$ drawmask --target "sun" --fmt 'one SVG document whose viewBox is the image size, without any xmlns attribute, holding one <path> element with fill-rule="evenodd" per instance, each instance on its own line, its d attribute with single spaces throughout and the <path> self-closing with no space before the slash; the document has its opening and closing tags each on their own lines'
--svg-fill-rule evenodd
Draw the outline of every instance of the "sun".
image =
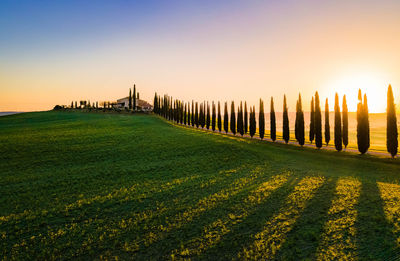
<svg viewBox="0 0 400 261">
<path fill-rule="evenodd" d="M 324 89 L 330 97 L 334 97 L 336 91 L 340 97 L 340 101 L 342 101 L 342 96 L 346 95 L 349 111 L 356 111 L 358 100 L 358 90 L 361 89 L 363 95 L 366 94 L 368 101 L 369 112 L 374 113 L 382 113 L 386 111 L 387 94 L 387 90 L 389 83 L 385 77 L 382 74 L 369 72 L 358 72 L 344 74 L 338 77 L 326 84 Z"/>
</svg>

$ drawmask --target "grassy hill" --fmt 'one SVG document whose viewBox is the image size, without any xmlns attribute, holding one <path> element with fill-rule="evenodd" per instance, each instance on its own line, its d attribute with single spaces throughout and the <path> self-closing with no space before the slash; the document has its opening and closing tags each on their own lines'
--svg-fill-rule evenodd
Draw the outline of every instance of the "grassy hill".
<svg viewBox="0 0 400 261">
<path fill-rule="evenodd" d="M 190 258 L 195 259 L 317 259 L 324 260 L 345 256 L 349 259 L 395 259 L 400 257 L 399 243 L 400 239 L 400 165 L 398 159 L 384 159 L 270 143 L 215 134 L 172 125 L 155 116 L 67 112 L 40 112 L 0 117 L 0 256 L 6 259 L 83 259 L 112 258 L 145 260 Z"/>
</svg>

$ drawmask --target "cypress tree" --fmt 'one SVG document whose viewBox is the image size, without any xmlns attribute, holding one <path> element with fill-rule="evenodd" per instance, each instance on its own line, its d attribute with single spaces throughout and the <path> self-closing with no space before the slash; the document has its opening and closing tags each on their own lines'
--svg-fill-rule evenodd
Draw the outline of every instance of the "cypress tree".
<svg viewBox="0 0 400 261">
<path fill-rule="evenodd" d="M 186 117 L 185 119 L 186 113 L 186 106 L 185 108 L 186 104 L 182 101 L 180 101 L 180 105 L 181 111 L 180 109 L 181 115 L 180 120 L 181 124 L 185 124 L 186 126 Z"/>
<path fill-rule="evenodd" d="M 222 121 L 221 114 L 220 105 L 220 101 L 218 101 L 218 129 L 220 133 L 222 130 Z"/>
<path fill-rule="evenodd" d="M 128 108 L 131 109 L 132 107 L 132 96 L 131 87 L 129 90 L 129 103 Z M 154 105 L 156 105 L 155 102 Z"/>
<path fill-rule="evenodd" d="M 322 124 L 321 113 L 319 95 L 317 91 L 315 94 L 315 140 L 316 146 L 318 149 L 322 147 Z"/>
<path fill-rule="evenodd" d="M 170 97 L 169 106 L 170 106 L 169 111 L 170 116 L 169 114 L 169 120 L 173 120 L 173 101 L 172 97 Z"/>
<path fill-rule="evenodd" d="M 361 154 L 363 154 L 367 151 L 365 149 L 366 141 L 366 133 L 364 127 L 365 127 L 364 112 L 364 107 L 362 101 L 362 96 L 360 88 L 358 94 L 357 114 L 357 141 L 358 149 Z"/>
<path fill-rule="evenodd" d="M 264 138 L 265 130 L 265 121 L 264 106 L 263 101 L 264 100 L 260 99 L 260 102 L 259 107 L 260 105 L 259 112 L 259 135 L 262 140 Z"/>
<path fill-rule="evenodd" d="M 244 133 L 247 133 L 248 131 L 248 119 L 247 104 L 245 100 L 244 109 Z"/>
<path fill-rule="evenodd" d="M 285 143 L 289 143 L 288 142 L 290 138 L 289 126 L 288 111 L 286 99 L 286 95 L 284 95 L 283 110 L 283 141 L 284 139 Z"/>
<path fill-rule="evenodd" d="M 313 141 L 315 136 L 315 114 L 314 101 L 314 97 L 312 97 L 311 104 L 310 119 L 310 123 L 309 138 L 311 145 Z"/>
<path fill-rule="evenodd" d="M 162 97 L 158 96 L 158 108 L 159 106 L 158 111 L 159 116 L 161 113 L 161 109 L 162 103 L 161 102 L 161 98 Z"/>
<path fill-rule="evenodd" d="M 72 100 L 71 103 L 71 108 L 74 108 L 74 105 Z"/>
<path fill-rule="evenodd" d="M 183 117 L 184 113 L 183 108 L 183 103 L 180 101 L 178 101 L 178 119 L 180 124 L 183 124 Z"/>
<path fill-rule="evenodd" d="M 212 130 L 215 131 L 216 127 L 216 110 L 214 100 L 212 103 Z"/>
<path fill-rule="evenodd" d="M 193 128 L 195 124 L 195 110 L 194 108 L 195 104 L 193 100 L 192 101 L 191 119 L 191 124 Z"/>
<path fill-rule="evenodd" d="M 198 121 L 200 128 L 202 125 L 202 115 L 203 117 L 202 108 L 202 103 L 200 103 L 199 106 L 199 114 L 198 118 L 199 117 Z"/>
<path fill-rule="evenodd" d="M 298 125 L 299 119 L 299 102 L 297 99 L 296 106 L 296 111 L 295 126 L 295 137 L 296 141 L 299 141 L 299 137 L 298 133 L 299 131 L 298 129 L 299 125 L 298 127 L 299 123 Z"/>
<path fill-rule="evenodd" d="M 228 109 L 227 102 L 225 102 L 224 111 L 224 129 L 227 134 L 228 131 Z"/>
<path fill-rule="evenodd" d="M 397 154 L 398 150 L 398 135 L 397 124 L 396 109 L 395 107 L 393 94 L 391 85 L 389 85 L 387 93 L 387 121 L 386 140 L 387 150 L 391 155 L 393 157 Z"/>
<path fill-rule="evenodd" d="M 190 102 L 188 102 L 187 107 L 187 125 L 190 126 L 191 124 L 191 113 L 190 106 Z"/>
<path fill-rule="evenodd" d="M 199 126 L 199 122 L 198 107 L 198 102 L 196 102 L 195 107 L 195 124 L 198 129 Z"/>
<path fill-rule="evenodd" d="M 364 128 L 366 132 L 366 150 L 367 152 L 370 146 L 370 133 L 369 116 L 369 112 L 368 108 L 367 97 L 365 93 L 364 96 L 363 110 L 364 116 Z"/>
<path fill-rule="evenodd" d="M 204 127 L 203 122 L 203 103 L 200 103 L 199 106 L 199 125 L 200 127 Z"/>
<path fill-rule="evenodd" d="M 342 149 L 342 135 L 341 116 L 340 111 L 339 98 L 337 92 L 335 95 L 335 106 L 334 110 L 335 114 L 334 129 L 334 139 L 335 147 L 337 151 L 341 151 Z"/>
<path fill-rule="evenodd" d="M 343 96 L 342 109 L 342 134 L 343 144 L 345 147 L 346 148 L 348 144 L 348 110 L 347 106 L 346 95 Z"/>
<path fill-rule="evenodd" d="M 275 141 L 276 139 L 276 120 L 274 108 L 274 104 L 273 97 L 271 97 L 270 112 L 270 134 L 272 141 Z"/>
<path fill-rule="evenodd" d="M 243 109 L 242 102 L 240 102 L 240 107 L 238 107 L 238 111 L 237 126 L 237 132 L 241 134 L 242 137 L 244 133 L 243 118 Z"/>
<path fill-rule="evenodd" d="M 304 113 L 302 109 L 302 103 L 301 96 L 299 93 L 299 98 L 297 104 L 296 123 L 297 132 L 296 130 L 297 135 L 297 138 L 299 145 L 303 146 L 305 142 L 305 136 L 304 117 Z"/>
<path fill-rule="evenodd" d="M 329 115 L 329 111 L 328 98 L 326 98 L 325 109 L 325 140 L 327 147 L 330 141 L 330 130 Z"/>
<path fill-rule="evenodd" d="M 133 99 L 133 104 L 132 104 L 134 112 L 136 109 L 136 87 L 134 83 Z"/>
<path fill-rule="evenodd" d="M 232 101 L 231 106 L 231 116 L 230 127 L 231 131 L 235 136 L 236 132 L 236 121 L 235 110 L 234 101 Z"/>
<path fill-rule="evenodd" d="M 156 113 L 157 113 L 157 94 L 156 92 L 154 97 L 153 104 L 153 112 Z M 131 88 L 130 90 L 130 97 L 131 95 Z M 131 100 L 130 98 L 129 101 Z"/>
<path fill-rule="evenodd" d="M 210 120 L 211 122 L 210 115 L 210 107 L 208 101 L 207 104 L 207 113 L 206 124 L 206 128 L 209 129 L 210 125 Z"/>
<path fill-rule="evenodd" d="M 251 139 L 254 135 L 256 131 L 256 125 L 255 112 L 255 108 L 254 105 L 252 109 L 250 105 L 250 120 L 249 133 L 251 137 Z"/>
<path fill-rule="evenodd" d="M 184 109 L 183 120 L 183 124 L 186 125 L 187 123 L 187 104 L 185 103 Z"/>
</svg>

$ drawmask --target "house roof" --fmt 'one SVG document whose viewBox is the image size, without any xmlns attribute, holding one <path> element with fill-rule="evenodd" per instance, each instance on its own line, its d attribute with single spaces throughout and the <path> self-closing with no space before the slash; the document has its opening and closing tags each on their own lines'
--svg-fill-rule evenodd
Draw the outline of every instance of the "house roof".
<svg viewBox="0 0 400 261">
<path fill-rule="evenodd" d="M 153 106 L 146 101 L 139 99 L 136 100 L 137 106 L 144 107 L 151 107 Z M 129 101 L 129 96 L 122 98 L 117 100 L 118 103 L 120 103 L 124 102 Z"/>
</svg>

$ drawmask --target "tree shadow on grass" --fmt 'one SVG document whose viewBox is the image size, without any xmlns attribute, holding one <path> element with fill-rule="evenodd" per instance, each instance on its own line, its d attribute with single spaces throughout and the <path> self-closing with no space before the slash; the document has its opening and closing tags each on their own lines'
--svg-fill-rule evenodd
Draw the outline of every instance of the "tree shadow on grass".
<svg viewBox="0 0 400 261">
<path fill-rule="evenodd" d="M 292 230 L 287 234 L 287 239 L 277 254 L 276 259 L 283 260 L 295 260 L 312 259 L 314 256 L 319 244 L 326 220 L 328 211 L 335 193 L 336 180 L 330 179 L 318 190 L 313 198 L 309 201 L 307 206 L 295 224 Z"/>
<path fill-rule="evenodd" d="M 225 260 L 237 258 L 237 254 L 246 246 L 250 245 L 254 240 L 254 234 L 255 234 L 262 230 L 266 223 L 273 215 L 277 213 L 284 203 L 286 198 L 293 190 L 298 183 L 300 179 L 291 176 L 285 184 L 277 189 L 267 198 L 265 202 L 258 206 L 246 219 L 232 227 L 230 232 L 226 234 L 220 242 L 208 249 L 197 258 L 207 260 L 211 258 L 218 260 Z"/>
<path fill-rule="evenodd" d="M 243 187 L 233 190 L 229 188 L 224 192 L 224 190 L 211 194 L 200 201 L 191 208 L 180 214 L 184 218 L 182 219 L 177 216 L 171 216 L 167 218 L 172 227 L 167 224 L 166 227 L 170 227 L 172 228 L 160 233 L 160 238 L 156 240 L 148 245 L 144 244 L 139 250 L 135 258 L 142 259 L 149 259 L 170 258 L 171 252 L 178 247 L 184 242 L 203 233 L 203 227 L 213 222 L 217 219 L 226 216 L 235 205 L 237 203 L 243 201 L 251 190 L 256 188 L 265 181 L 265 174 L 261 173 L 256 175 L 254 180 L 245 181 Z M 211 205 L 202 210 L 204 203 L 210 200 Z M 222 195 L 224 194 L 228 197 L 226 199 L 224 195 L 220 200 L 218 194 Z M 246 175 L 242 177 L 249 177 L 253 175 Z M 232 190 L 232 194 L 228 191 Z M 192 216 L 192 212 L 196 214 Z M 177 222 L 181 224 L 176 224 Z"/>
<path fill-rule="evenodd" d="M 364 181 L 362 185 L 361 193 L 357 207 L 358 215 L 356 223 L 357 231 L 356 235 L 358 248 L 358 255 L 359 259 L 370 260 L 397 260 L 400 256 L 399 250 L 396 245 L 396 238 L 392 231 L 392 225 L 388 223 L 384 212 L 383 205 L 384 203 L 382 199 L 376 182 L 370 181 Z"/>
</svg>

